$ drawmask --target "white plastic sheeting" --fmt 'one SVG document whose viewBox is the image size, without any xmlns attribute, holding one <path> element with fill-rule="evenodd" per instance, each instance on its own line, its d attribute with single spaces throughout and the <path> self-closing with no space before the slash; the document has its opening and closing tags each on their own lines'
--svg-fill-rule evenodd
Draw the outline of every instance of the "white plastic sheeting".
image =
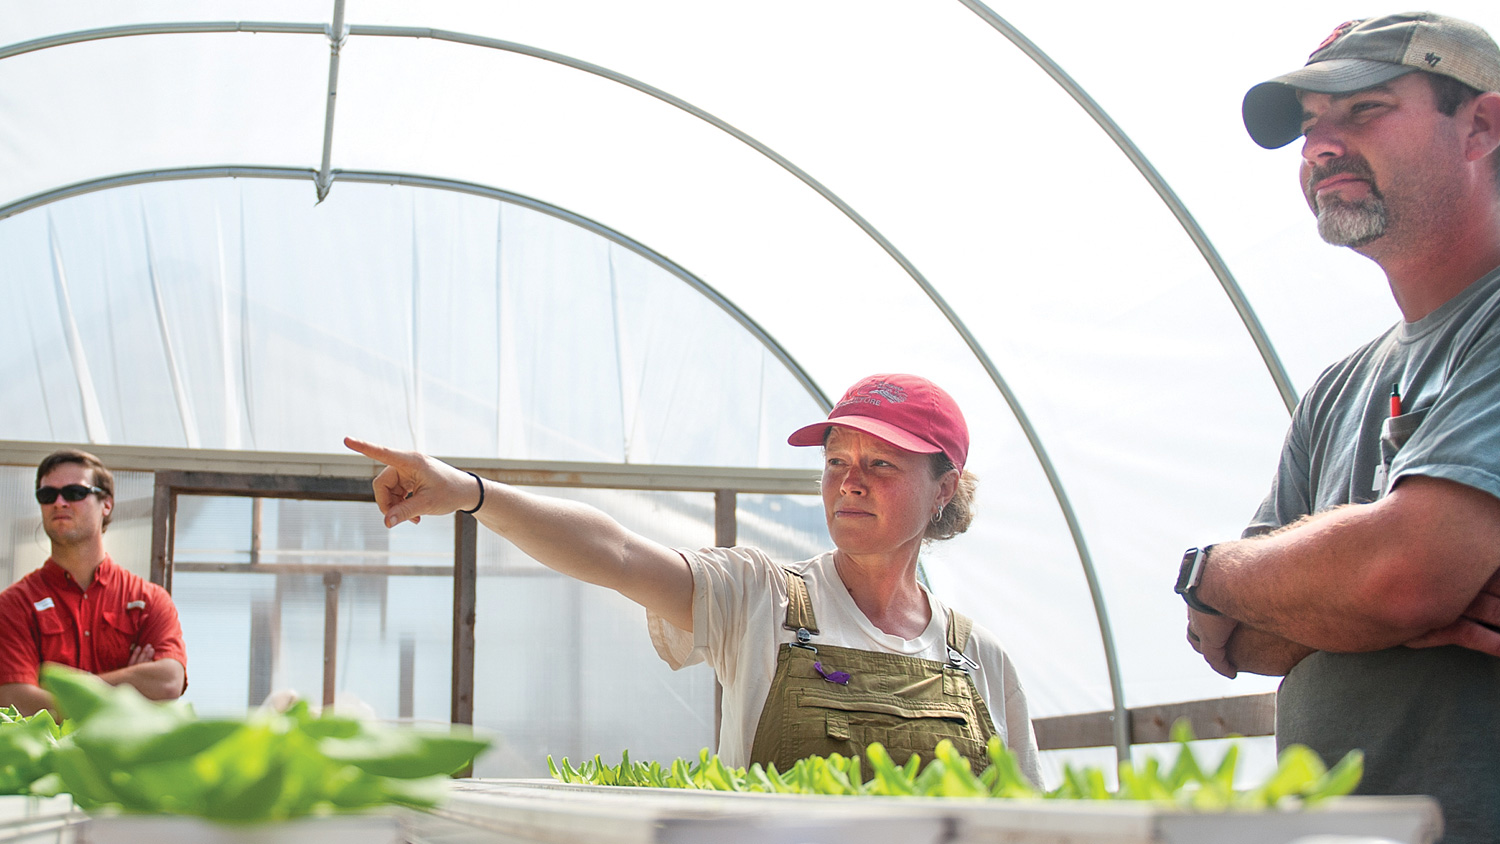
<svg viewBox="0 0 1500 844">
<path fill-rule="evenodd" d="M 1235 535 L 1266 489 L 1287 416 L 1283 401 L 1218 281 L 1157 196 L 1098 126 L 1012 43 L 960 2 L 348 3 L 344 10 L 326 202 L 314 205 L 328 112 L 331 3 L 214 3 L 213 20 L 309 23 L 313 32 L 134 35 L 32 50 L 0 59 L 1 369 L 3 437 L 335 451 L 344 431 L 449 454 L 762 466 L 812 465 L 780 439 L 816 407 L 779 358 L 686 283 L 613 243 L 584 244 L 555 220 L 446 192 L 340 183 L 339 172 L 410 174 L 509 191 L 606 226 L 707 283 L 763 328 L 833 398 L 852 380 L 876 370 L 925 373 L 955 393 L 970 419 L 983 513 L 971 534 L 933 550 L 927 565 L 937 589 L 1006 640 L 1040 715 L 1110 708 L 1111 697 L 1094 609 L 1060 507 L 1010 406 L 902 260 L 953 307 L 1028 414 L 1076 512 L 1112 621 L 1126 703 L 1132 706 L 1271 689 L 1268 679 L 1218 679 L 1182 641 L 1182 608 L 1169 587 L 1182 547 Z M 1277 0 L 1246 10 L 1187 2 L 991 6 L 1063 67 L 1133 139 L 1195 216 L 1246 292 L 1296 386 L 1397 316 L 1378 273 L 1359 257 L 1319 244 L 1295 186 L 1296 148 L 1265 153 L 1245 137 L 1237 110 L 1246 87 L 1294 67 L 1339 21 L 1393 9 Z M 0 47 L 103 26 L 205 20 L 201 3 L 39 5 L 0 1 Z M 50 201 L 50 192 L 136 173 L 218 167 L 300 170 L 302 181 L 171 181 Z M 844 210 L 759 150 L 639 87 L 649 87 L 739 130 L 845 204 Z M 1462 0 L 1440 9 L 1500 30 L 1493 3 Z M 554 236 L 545 276 L 505 281 Z M 109 346 L 89 358 L 93 405 L 69 351 Z M 433 28 L 433 39 L 372 27 Z"/>
<path fill-rule="evenodd" d="M 286 181 L 220 179 L 143 185 L 84 195 L 17 216 L 0 225 L 0 246 L 16 284 L 3 317 L 14 349 L 1 390 L 0 423 L 9 439 L 317 452 L 336 447 L 349 430 L 443 454 L 505 456 L 522 459 L 717 465 L 761 465 L 773 442 L 785 449 L 782 429 L 766 430 L 766 415 L 817 416 L 818 406 L 766 347 L 708 298 L 637 253 L 560 219 L 518 206 L 446 191 L 349 184 L 318 207 L 306 201 L 305 185 Z M 701 414 L 710 407 L 723 421 L 703 426 Z"/>
</svg>

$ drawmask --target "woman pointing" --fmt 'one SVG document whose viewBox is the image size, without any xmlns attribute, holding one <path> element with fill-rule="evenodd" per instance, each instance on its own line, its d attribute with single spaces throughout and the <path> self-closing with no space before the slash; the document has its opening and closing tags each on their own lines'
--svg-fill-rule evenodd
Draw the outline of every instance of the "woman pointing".
<svg viewBox="0 0 1500 844">
<path fill-rule="evenodd" d="M 826 419 L 792 433 L 790 445 L 823 447 L 822 498 L 834 549 L 809 560 L 781 565 L 754 547 L 671 549 L 630 531 L 594 507 L 520 491 L 426 457 L 346 438 L 347 446 L 387 465 L 374 481 L 375 497 L 388 525 L 463 510 L 543 564 L 571 577 L 615 590 L 646 608 L 651 636 L 659 655 L 675 669 L 706 660 L 724 688 L 719 753 L 726 766 L 774 763 L 781 771 L 809 755 L 863 755 L 866 744 L 879 741 L 899 764 L 914 752 L 929 760 L 938 741 L 948 738 L 978 772 L 986 766 L 985 744 L 996 735 L 1017 755 L 1022 771 L 1040 784 L 1035 740 L 1018 674 L 992 634 L 946 607 L 917 580 L 922 545 L 961 534 L 971 523 L 975 478 L 963 469 L 968 449 L 968 428 L 953 398 L 929 381 L 912 375 L 874 375 L 851 387 Z"/>
</svg>

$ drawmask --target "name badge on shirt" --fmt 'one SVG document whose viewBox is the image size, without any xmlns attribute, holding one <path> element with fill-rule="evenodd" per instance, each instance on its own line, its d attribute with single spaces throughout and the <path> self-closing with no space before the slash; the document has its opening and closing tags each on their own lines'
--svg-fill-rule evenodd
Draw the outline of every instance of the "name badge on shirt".
<svg viewBox="0 0 1500 844">
<path fill-rule="evenodd" d="M 52 597 L 48 597 L 34 603 L 34 609 L 39 612 L 45 610 L 53 608 L 54 604 Z"/>
<path fill-rule="evenodd" d="M 143 600 L 136 600 L 127 603 L 126 610 L 140 609 L 144 609 L 146 605 Z"/>
</svg>

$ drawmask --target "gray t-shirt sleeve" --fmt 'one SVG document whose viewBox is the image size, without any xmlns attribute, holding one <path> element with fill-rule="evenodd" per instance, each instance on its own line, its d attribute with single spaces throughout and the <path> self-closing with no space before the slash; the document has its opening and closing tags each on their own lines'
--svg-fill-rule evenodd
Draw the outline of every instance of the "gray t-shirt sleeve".
<svg viewBox="0 0 1500 844">
<path fill-rule="evenodd" d="M 1249 538 L 1267 533 L 1311 513 L 1312 508 L 1308 483 L 1309 475 L 1308 452 L 1305 436 L 1306 426 L 1299 428 L 1296 416 L 1305 412 L 1300 403 L 1294 415 L 1294 422 L 1286 434 L 1277 469 L 1270 491 L 1257 510 L 1251 521 L 1242 533 L 1242 538 Z"/>
<path fill-rule="evenodd" d="M 1342 504 L 1374 502 L 1407 477 L 1417 475 L 1456 481 L 1500 498 L 1500 274 L 1498 270 L 1418 322 L 1400 324 L 1323 372 L 1297 405 L 1271 489 L 1243 534 L 1251 537 Z M 1393 385 L 1400 390 L 1401 414 L 1391 417 L 1390 396 Z"/>
<path fill-rule="evenodd" d="M 1422 415 L 1414 424 L 1395 425 L 1399 440 L 1402 426 L 1410 430 L 1391 461 L 1392 487 L 1403 477 L 1414 475 L 1448 479 L 1500 497 L 1500 331 L 1486 330 L 1456 336 L 1445 369 L 1445 382 L 1429 403 L 1418 404 L 1410 415 Z"/>
</svg>

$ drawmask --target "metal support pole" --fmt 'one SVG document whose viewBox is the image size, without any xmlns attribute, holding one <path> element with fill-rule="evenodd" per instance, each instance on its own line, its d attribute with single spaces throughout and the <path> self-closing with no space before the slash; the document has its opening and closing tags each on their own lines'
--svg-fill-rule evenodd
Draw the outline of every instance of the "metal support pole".
<svg viewBox="0 0 1500 844">
<path fill-rule="evenodd" d="M 737 544 L 737 492 L 733 489 L 720 489 L 715 491 L 715 544 L 719 547 L 731 547 Z M 722 725 L 723 688 L 716 676 L 715 681 L 714 709 L 714 746 L 717 752 L 719 737 Z"/>
<path fill-rule="evenodd" d="M 315 180 L 317 202 L 321 203 L 326 197 L 331 187 L 332 176 L 331 163 L 334 123 L 339 75 L 340 53 L 348 35 L 348 28 L 344 22 L 344 0 L 335 0 L 332 23 L 327 31 L 330 47 L 330 53 L 321 162 Z"/>
</svg>

